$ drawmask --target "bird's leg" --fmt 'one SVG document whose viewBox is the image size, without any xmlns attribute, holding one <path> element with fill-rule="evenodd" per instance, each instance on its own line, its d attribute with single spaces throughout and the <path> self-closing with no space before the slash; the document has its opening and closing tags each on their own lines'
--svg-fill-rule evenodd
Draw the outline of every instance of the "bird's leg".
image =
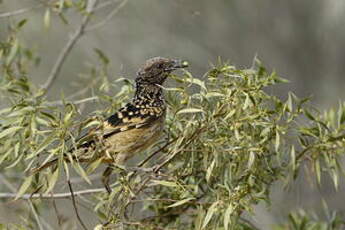
<svg viewBox="0 0 345 230">
<path fill-rule="evenodd" d="M 111 193 L 111 189 L 109 185 L 110 176 L 113 170 L 112 166 L 109 165 L 105 170 L 102 175 L 102 181 L 106 189 L 109 194 Z"/>
</svg>

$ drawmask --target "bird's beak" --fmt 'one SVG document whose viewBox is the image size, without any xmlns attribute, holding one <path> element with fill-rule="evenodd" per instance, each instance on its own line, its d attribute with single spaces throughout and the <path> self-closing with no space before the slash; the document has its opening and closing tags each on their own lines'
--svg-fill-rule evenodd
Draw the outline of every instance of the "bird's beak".
<svg viewBox="0 0 345 230">
<path fill-rule="evenodd" d="M 187 61 L 179 60 L 172 60 L 172 66 L 168 68 L 165 69 L 165 71 L 172 71 L 174 70 L 183 68 L 188 67 L 189 63 Z"/>
<path fill-rule="evenodd" d="M 189 65 L 190 64 L 186 61 L 182 60 L 174 60 L 173 68 L 175 69 L 184 68 L 188 67 Z"/>
</svg>

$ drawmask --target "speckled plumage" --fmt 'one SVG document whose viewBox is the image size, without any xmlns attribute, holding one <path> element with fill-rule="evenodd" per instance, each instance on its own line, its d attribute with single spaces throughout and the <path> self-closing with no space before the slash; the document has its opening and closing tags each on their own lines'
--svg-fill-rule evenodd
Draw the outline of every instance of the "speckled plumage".
<svg viewBox="0 0 345 230">
<path fill-rule="evenodd" d="M 80 139 L 89 139 L 70 151 L 81 162 L 93 161 L 102 158 L 102 162 L 121 164 L 138 152 L 145 150 L 158 140 L 163 130 L 166 111 L 166 105 L 161 86 L 169 75 L 173 70 L 186 67 L 188 63 L 178 60 L 156 57 L 146 61 L 145 65 L 137 72 L 136 83 L 136 91 L 132 101 L 128 103 L 114 114 L 105 120 L 105 123 L 97 131 L 102 133 L 102 139 L 104 147 L 100 154 L 93 154 L 89 154 L 96 149 L 99 139 L 93 138 L 88 138 L 94 130 Z M 110 190 L 107 184 L 108 177 L 110 173 L 109 167 L 105 173 L 107 177 L 104 181 L 108 190 Z M 37 171 L 52 165 L 52 161 L 34 170 Z"/>
</svg>

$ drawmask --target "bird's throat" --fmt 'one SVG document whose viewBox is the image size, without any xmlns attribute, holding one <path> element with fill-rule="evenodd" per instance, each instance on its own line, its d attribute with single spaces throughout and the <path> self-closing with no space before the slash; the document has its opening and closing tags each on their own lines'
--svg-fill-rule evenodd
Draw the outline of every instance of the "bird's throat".
<svg viewBox="0 0 345 230">
<path fill-rule="evenodd" d="M 133 103 L 142 105 L 143 104 L 147 105 L 151 107 L 160 107 L 165 105 L 164 97 L 162 88 L 160 86 L 152 84 L 137 84 Z"/>
</svg>

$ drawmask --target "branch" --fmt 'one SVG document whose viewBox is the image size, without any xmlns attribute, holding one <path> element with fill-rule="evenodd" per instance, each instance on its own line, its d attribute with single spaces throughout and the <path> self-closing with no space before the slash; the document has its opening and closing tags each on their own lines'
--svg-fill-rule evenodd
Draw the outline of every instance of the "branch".
<svg viewBox="0 0 345 230">
<path fill-rule="evenodd" d="M 118 0 L 110 0 L 106 2 L 99 3 L 97 7 L 95 7 L 94 11 L 98 11 L 109 6 L 110 5 L 114 4 L 115 3 L 120 1 Z"/>
<path fill-rule="evenodd" d="M 72 203 L 74 208 L 75 213 L 79 222 L 83 228 L 85 230 L 87 230 L 87 228 L 83 221 L 82 220 L 79 214 L 76 203 L 74 193 L 72 187 L 72 185 L 69 179 L 67 180 L 68 184 L 72 199 Z"/>
<path fill-rule="evenodd" d="M 52 69 L 46 82 L 44 83 L 43 88 L 47 91 L 48 91 L 58 76 L 61 70 L 61 68 L 67 57 L 70 53 L 74 46 L 84 33 L 86 27 L 89 22 L 91 16 L 98 1 L 99 0 L 89 0 L 88 3 L 87 9 L 87 13 L 83 18 L 81 23 L 60 53 Z"/>
<path fill-rule="evenodd" d="M 185 147 L 181 149 L 172 154 L 171 156 L 159 165 L 156 168 L 155 166 L 154 172 L 156 173 L 163 167 L 171 161 L 177 155 L 182 152 L 184 148 L 190 145 L 194 139 L 200 135 L 204 130 L 205 132 L 206 127 L 202 127 L 197 129 L 196 129 L 189 139 L 187 143 L 182 147 Z"/>
<path fill-rule="evenodd" d="M 117 14 L 121 8 L 122 8 L 127 4 L 128 0 L 124 0 L 116 7 L 107 15 L 105 19 L 100 22 L 93 25 L 86 29 L 87 33 L 89 31 L 91 31 L 103 26 L 104 25 L 109 21 L 111 20 L 113 16 Z"/>
<path fill-rule="evenodd" d="M 10 12 L 0 13 L 0 18 L 15 16 L 21 14 L 28 12 L 34 9 L 42 7 L 42 4 L 41 3 L 35 6 L 21 9 Z"/>
<path fill-rule="evenodd" d="M 72 197 L 72 196 L 71 192 L 67 192 L 65 193 L 45 194 L 23 194 L 19 199 L 27 200 L 32 199 L 55 199 L 68 198 Z M 103 192 L 107 192 L 105 188 L 94 188 L 96 189 L 91 189 L 76 191 L 74 192 L 74 196 L 77 196 L 91 194 Z M 15 198 L 17 194 L 15 193 L 0 193 L 0 199 L 9 198 Z"/>
<path fill-rule="evenodd" d="M 78 100 L 72 101 L 65 100 L 67 101 L 65 102 L 69 102 L 76 105 L 81 104 L 87 103 L 89 102 L 93 102 L 99 100 L 99 97 L 95 96 L 91 97 Z M 57 100 L 59 101 L 54 101 L 45 103 L 45 105 L 50 106 L 60 106 L 64 105 L 64 102 L 61 100 Z"/>
<path fill-rule="evenodd" d="M 33 214 L 38 226 L 40 230 L 44 230 L 43 229 L 40 219 L 34 206 L 33 207 L 33 203 L 30 201 L 28 201 Z"/>
</svg>

